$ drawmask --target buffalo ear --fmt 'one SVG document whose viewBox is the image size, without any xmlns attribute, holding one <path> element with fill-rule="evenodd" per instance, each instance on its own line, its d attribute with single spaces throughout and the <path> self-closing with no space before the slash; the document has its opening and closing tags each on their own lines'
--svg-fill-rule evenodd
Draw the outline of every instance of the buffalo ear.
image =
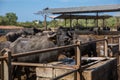
<svg viewBox="0 0 120 80">
<path fill-rule="evenodd" d="M 50 35 L 51 34 L 47 34 L 49 40 L 55 43 L 56 44 L 57 43 L 56 34 L 55 32 L 54 34 Z"/>
<path fill-rule="evenodd" d="M 47 34 L 48 38 L 51 39 L 56 37 L 56 33 L 52 34 Z"/>
</svg>

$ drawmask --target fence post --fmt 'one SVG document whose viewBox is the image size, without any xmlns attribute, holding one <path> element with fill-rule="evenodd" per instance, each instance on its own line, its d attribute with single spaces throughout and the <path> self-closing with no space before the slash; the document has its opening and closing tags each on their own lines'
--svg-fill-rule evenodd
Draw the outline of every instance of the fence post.
<svg viewBox="0 0 120 80">
<path fill-rule="evenodd" d="M 104 45 L 104 49 L 105 57 L 108 57 L 108 40 L 106 39 L 108 39 L 106 35 L 105 40 L 106 38 Z"/>
<path fill-rule="evenodd" d="M 11 69 L 12 69 L 11 62 L 11 52 L 7 49 L 3 49 L 5 50 L 1 52 L 2 54 L 2 56 L 6 56 L 7 58 L 3 60 L 2 59 L 1 65 L 2 63 L 2 80 L 12 80 L 12 76 L 11 72 L 12 74 Z"/>
<path fill-rule="evenodd" d="M 77 68 L 79 68 L 80 70 L 78 72 L 77 70 L 76 76 L 77 80 L 81 80 L 81 74 L 82 76 L 81 69 L 81 56 L 80 45 L 81 42 L 79 41 L 77 41 L 76 54 L 75 56 Z"/>
<path fill-rule="evenodd" d="M 120 58 L 120 35 L 118 38 L 118 44 L 119 48 L 118 59 L 118 64 L 120 64 L 120 60 L 119 62 Z"/>
<path fill-rule="evenodd" d="M 120 53 L 120 37 L 119 35 L 118 40 L 119 51 Z"/>
<path fill-rule="evenodd" d="M 110 39 L 112 45 L 114 42 L 112 36 Z"/>
</svg>

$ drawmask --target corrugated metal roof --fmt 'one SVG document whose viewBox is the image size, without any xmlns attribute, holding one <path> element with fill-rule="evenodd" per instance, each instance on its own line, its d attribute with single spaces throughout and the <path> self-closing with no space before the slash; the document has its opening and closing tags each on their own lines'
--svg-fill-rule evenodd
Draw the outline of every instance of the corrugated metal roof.
<svg viewBox="0 0 120 80">
<path fill-rule="evenodd" d="M 97 16 L 91 15 L 63 15 L 65 14 L 55 17 L 55 19 L 104 19 L 112 17 L 113 16 L 107 15 L 101 15 Z"/>
<path fill-rule="evenodd" d="M 45 9 L 42 11 L 38 11 L 37 14 L 40 14 L 41 12 L 44 13 L 48 13 L 57 14 L 70 13 L 87 13 L 100 12 L 107 12 L 120 11 L 120 4 L 115 4 L 117 5 L 109 5 L 97 6 L 93 6 L 81 7 L 77 7 L 63 8 L 49 8 Z"/>
</svg>

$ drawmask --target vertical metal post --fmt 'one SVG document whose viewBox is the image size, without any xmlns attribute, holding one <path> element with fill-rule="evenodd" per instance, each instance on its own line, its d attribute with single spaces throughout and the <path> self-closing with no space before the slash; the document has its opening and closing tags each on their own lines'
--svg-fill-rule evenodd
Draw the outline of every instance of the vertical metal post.
<svg viewBox="0 0 120 80">
<path fill-rule="evenodd" d="M 87 26 L 87 17 L 86 19 L 86 28 Z"/>
<path fill-rule="evenodd" d="M 8 51 L 8 63 L 7 61 L 8 65 L 8 70 L 9 80 L 12 80 L 12 68 L 11 59 L 12 59 L 11 55 L 11 51 Z"/>
<path fill-rule="evenodd" d="M 47 29 L 47 23 L 46 18 L 47 20 L 47 15 L 44 15 L 44 26 L 46 31 Z"/>
<path fill-rule="evenodd" d="M 108 57 L 108 40 L 107 39 L 109 38 L 105 37 L 106 41 L 105 39 L 104 48 L 105 57 Z"/>
<path fill-rule="evenodd" d="M 96 28 L 96 19 L 94 19 L 94 25 Z"/>
<path fill-rule="evenodd" d="M 119 36 L 118 40 L 119 38 L 118 43 L 119 43 L 118 46 L 119 44 L 119 48 L 118 59 L 118 64 L 120 64 L 120 34 Z"/>
<path fill-rule="evenodd" d="M 12 80 L 12 76 L 11 72 L 12 74 L 11 69 L 12 69 L 11 62 L 11 53 L 12 52 L 8 51 L 7 52 L 3 54 L 3 56 L 7 56 L 9 57 L 3 60 L 2 61 L 2 80 Z"/>
<path fill-rule="evenodd" d="M 98 28 L 98 11 L 96 15 L 97 19 L 97 24 L 96 22 Z"/>
<path fill-rule="evenodd" d="M 118 64 L 120 64 L 120 37 L 119 35 L 118 42 L 119 49 L 118 58 Z"/>
<path fill-rule="evenodd" d="M 116 17 L 117 21 L 117 25 L 119 28 L 119 17 Z"/>
<path fill-rule="evenodd" d="M 72 27 L 72 23 L 71 14 L 70 12 L 70 29 Z"/>
<path fill-rule="evenodd" d="M 105 19 L 103 17 L 103 27 L 105 27 L 105 22 L 104 21 Z"/>
<path fill-rule="evenodd" d="M 111 44 L 113 44 L 113 38 L 110 38 Z"/>
<path fill-rule="evenodd" d="M 65 28 L 66 26 L 66 18 L 65 20 Z"/>
<path fill-rule="evenodd" d="M 2 60 L 1 63 L 1 80 L 4 80 L 4 61 L 6 60 Z"/>
<path fill-rule="evenodd" d="M 81 77 L 81 73 L 82 75 L 81 71 L 81 56 L 80 45 L 80 41 L 78 41 L 77 44 L 78 46 L 76 48 L 76 57 L 75 55 L 76 60 L 76 64 L 77 66 L 80 70 L 80 72 L 79 70 L 76 74 L 76 80 L 82 80 Z"/>
<path fill-rule="evenodd" d="M 77 20 L 77 26 L 78 24 L 78 18 Z"/>
</svg>

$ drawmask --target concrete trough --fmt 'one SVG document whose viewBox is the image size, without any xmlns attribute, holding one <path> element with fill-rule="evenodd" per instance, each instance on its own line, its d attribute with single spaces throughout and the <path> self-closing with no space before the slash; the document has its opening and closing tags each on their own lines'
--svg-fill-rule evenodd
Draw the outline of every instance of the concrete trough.
<svg viewBox="0 0 120 80">
<path fill-rule="evenodd" d="M 91 65 L 88 67 L 84 69 L 83 68 L 82 75 L 82 80 L 117 80 L 118 76 L 117 75 L 117 59 L 115 58 L 111 58 L 107 59 L 99 57 L 94 58 L 81 58 L 85 60 L 86 59 L 86 61 L 93 60 L 92 62 L 84 65 L 81 67 L 88 65 L 92 63 L 94 63 L 94 61 L 99 61 L 93 65 Z M 52 79 L 65 73 L 73 70 L 72 68 L 70 69 L 65 69 L 49 68 L 43 68 L 37 67 L 36 70 L 37 80 L 52 80 Z M 58 80 L 76 80 L 76 73 L 73 73 L 60 79 Z M 58 66 L 63 66 L 66 64 L 60 65 L 62 64 L 55 64 Z M 50 64 L 52 65 L 51 62 Z"/>
</svg>

